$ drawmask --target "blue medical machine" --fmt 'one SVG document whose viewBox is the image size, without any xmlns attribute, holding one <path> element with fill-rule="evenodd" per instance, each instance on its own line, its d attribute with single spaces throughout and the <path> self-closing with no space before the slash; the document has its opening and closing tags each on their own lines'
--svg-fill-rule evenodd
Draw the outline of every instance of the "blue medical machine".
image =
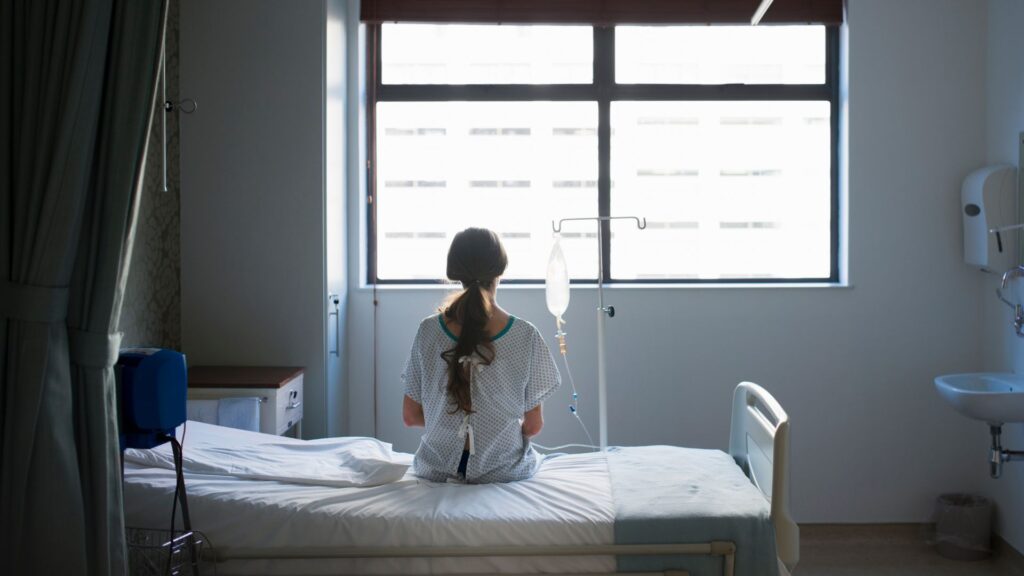
<svg viewBox="0 0 1024 576">
<path fill-rule="evenodd" d="M 171 518 L 171 541 L 184 541 L 191 551 L 189 558 L 193 575 L 198 575 L 198 563 L 187 500 L 183 472 L 183 449 L 175 434 L 177 427 L 185 423 L 187 416 L 187 369 L 185 355 L 174 350 L 153 348 L 122 349 L 115 368 L 120 414 L 120 445 L 122 451 L 128 448 L 149 449 L 171 442 L 177 478 Z M 175 513 L 180 502 L 184 532 L 176 540 L 174 536 Z M 167 573 L 172 573 L 169 558 Z"/>
<path fill-rule="evenodd" d="M 120 402 L 120 444 L 122 449 L 131 448 L 149 449 L 158 446 L 173 439 L 175 428 L 186 421 L 187 379 L 186 359 L 184 355 L 173 350 L 153 348 L 132 348 L 122 350 L 117 363 L 118 387 Z"/>
</svg>

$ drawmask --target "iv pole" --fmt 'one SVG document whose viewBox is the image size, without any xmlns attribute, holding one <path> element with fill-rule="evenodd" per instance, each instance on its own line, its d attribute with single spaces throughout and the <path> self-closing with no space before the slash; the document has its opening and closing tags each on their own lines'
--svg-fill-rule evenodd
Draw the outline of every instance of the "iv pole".
<svg viewBox="0 0 1024 576">
<path fill-rule="evenodd" d="M 597 279 L 598 297 L 597 318 L 598 382 L 599 438 L 599 446 L 602 451 L 607 448 L 607 405 L 606 398 L 607 394 L 605 344 L 605 323 L 606 317 L 614 317 L 615 311 L 613 306 L 605 306 L 603 298 L 603 230 L 602 222 L 614 220 L 626 219 L 635 221 L 638 229 L 642 230 L 646 228 L 646 219 L 634 216 L 605 216 L 601 217 L 588 217 L 566 218 L 556 221 L 552 221 L 552 228 L 555 233 L 561 233 L 563 223 L 571 221 L 597 221 L 598 259 L 598 275 Z"/>
</svg>

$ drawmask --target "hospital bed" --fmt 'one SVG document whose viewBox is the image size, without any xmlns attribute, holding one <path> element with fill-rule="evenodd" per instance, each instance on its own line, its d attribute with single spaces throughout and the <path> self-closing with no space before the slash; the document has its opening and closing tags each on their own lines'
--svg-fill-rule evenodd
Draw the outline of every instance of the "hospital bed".
<svg viewBox="0 0 1024 576">
<path fill-rule="evenodd" d="M 799 559 L 799 535 L 788 509 L 788 416 L 765 389 L 747 381 L 735 387 L 728 452 L 670 447 L 609 448 L 609 452 L 563 455 L 549 459 L 533 479 L 509 484 L 459 485 L 427 483 L 407 473 L 397 481 L 373 487 L 343 488 L 246 479 L 228 475 L 186 474 L 193 527 L 204 532 L 213 548 L 208 553 L 219 574 L 600 574 L 657 573 L 699 576 L 788 575 Z M 174 488 L 174 471 L 128 461 L 125 467 L 125 507 L 128 526 L 167 527 Z M 323 441 L 303 441 L 189 422 L 184 446 L 219 445 L 226 453 L 282 442 L 299 451 Z M 743 516 L 746 524 L 734 529 L 734 515 Z"/>
</svg>

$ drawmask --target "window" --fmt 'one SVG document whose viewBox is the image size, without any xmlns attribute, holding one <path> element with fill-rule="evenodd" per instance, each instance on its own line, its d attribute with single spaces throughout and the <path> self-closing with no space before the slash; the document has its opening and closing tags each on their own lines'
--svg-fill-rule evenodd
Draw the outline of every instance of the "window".
<svg viewBox="0 0 1024 576">
<path fill-rule="evenodd" d="M 551 221 L 572 217 L 635 216 L 647 218 L 646 230 L 620 221 L 602 222 L 604 282 L 773 283 L 838 281 L 837 122 L 838 35 L 836 26 L 640 26 L 393 24 L 370 25 L 368 57 L 372 72 L 369 280 L 385 283 L 436 281 L 445 268 L 446 251 L 454 233 L 468 226 L 485 226 L 499 233 L 511 257 L 506 282 L 542 281 L 553 236 Z M 573 279 L 595 281 L 598 271 L 597 223 L 575 222 L 564 225 L 561 239 Z"/>
</svg>

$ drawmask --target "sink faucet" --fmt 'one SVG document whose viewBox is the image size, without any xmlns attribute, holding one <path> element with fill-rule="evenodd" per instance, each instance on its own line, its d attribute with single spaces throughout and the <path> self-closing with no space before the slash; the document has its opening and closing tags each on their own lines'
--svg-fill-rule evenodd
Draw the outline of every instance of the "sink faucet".
<svg viewBox="0 0 1024 576">
<path fill-rule="evenodd" d="M 1009 306 L 1014 309 L 1014 325 L 1015 331 L 1018 336 L 1024 337 L 1024 307 L 1019 303 L 1011 302 L 1003 295 L 1002 291 L 1006 289 L 1010 281 L 1024 277 L 1024 266 L 1018 266 L 1007 271 L 1003 274 L 1000 286 L 996 291 L 998 298 Z"/>
</svg>

